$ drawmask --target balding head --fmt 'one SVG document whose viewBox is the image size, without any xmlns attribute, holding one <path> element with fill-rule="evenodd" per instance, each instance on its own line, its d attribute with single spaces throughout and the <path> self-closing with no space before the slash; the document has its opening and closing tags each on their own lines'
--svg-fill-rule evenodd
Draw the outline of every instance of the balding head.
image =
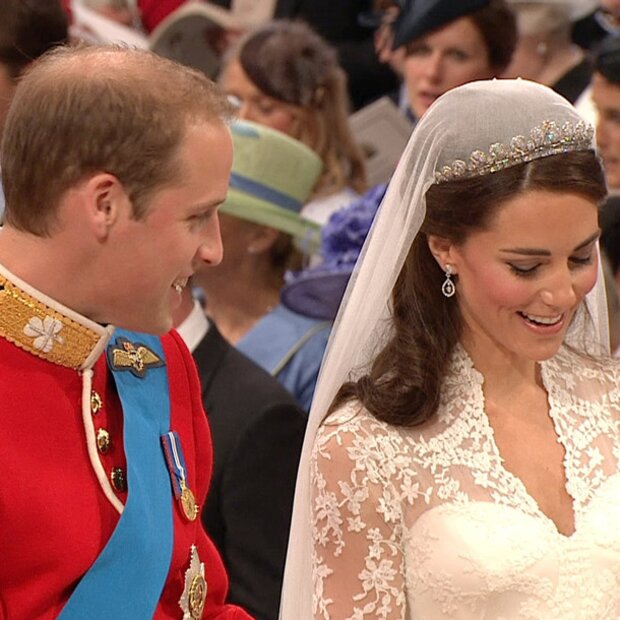
<svg viewBox="0 0 620 620">
<path fill-rule="evenodd" d="M 224 123 L 232 112 L 224 96 L 204 75 L 148 52 L 115 47 L 94 47 L 58 48 L 35 62 L 18 86 L 6 123 L 1 156 L 4 188 L 7 202 L 6 222 L 16 228 L 39 235 L 49 234 L 59 200 L 68 189 L 97 172 L 107 172 L 118 178 L 132 201 L 136 218 L 143 216 L 150 196 L 157 190 L 178 181 L 181 175 L 177 153 L 188 126 L 203 123 Z"/>
</svg>

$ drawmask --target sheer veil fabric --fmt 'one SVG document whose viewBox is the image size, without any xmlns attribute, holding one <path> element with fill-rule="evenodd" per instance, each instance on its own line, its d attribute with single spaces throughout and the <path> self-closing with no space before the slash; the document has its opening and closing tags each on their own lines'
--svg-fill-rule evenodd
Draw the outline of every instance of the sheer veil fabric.
<svg viewBox="0 0 620 620">
<path fill-rule="evenodd" d="M 304 620 L 312 618 L 312 565 L 310 459 L 316 432 L 340 386 L 347 380 L 360 376 L 386 341 L 390 330 L 390 304 L 391 292 L 415 236 L 418 232 L 426 212 L 425 193 L 445 167 L 458 160 L 468 163 L 475 150 L 488 154 L 492 145 L 499 143 L 510 149 L 515 137 L 523 136 L 530 141 L 533 131 L 554 120 L 556 129 L 579 127 L 587 131 L 581 141 L 566 139 L 555 143 L 553 132 L 547 133 L 537 148 L 530 143 L 529 159 L 533 159 L 564 151 L 592 148 L 592 130 L 583 126 L 575 109 L 564 99 L 545 86 L 524 80 L 492 80 L 475 82 L 453 89 L 438 99 L 417 125 L 401 158 L 359 259 L 336 320 L 321 370 L 311 410 L 300 464 L 280 612 L 280 620 Z M 578 349 L 598 354 L 607 352 L 608 334 L 605 295 L 601 276 L 586 300 L 587 310 L 581 309 L 568 336 Z M 519 162 L 509 152 L 499 165 L 505 167 Z"/>
</svg>

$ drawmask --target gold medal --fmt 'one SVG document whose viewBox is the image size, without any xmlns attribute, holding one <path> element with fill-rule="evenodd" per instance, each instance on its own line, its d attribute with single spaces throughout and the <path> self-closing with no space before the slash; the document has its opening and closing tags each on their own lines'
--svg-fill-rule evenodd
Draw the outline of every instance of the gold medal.
<svg viewBox="0 0 620 620">
<path fill-rule="evenodd" d="M 181 492 L 180 500 L 183 511 L 184 514 L 189 521 L 195 521 L 199 513 L 199 508 L 194 495 L 190 488 L 186 484 L 184 479 L 180 480 Z"/>
<path fill-rule="evenodd" d="M 179 604 L 184 613 L 183 620 L 201 620 L 205 605 L 207 593 L 207 583 L 205 577 L 205 572 L 204 565 L 200 560 L 196 547 L 192 544 L 191 551 L 191 555 L 190 566 L 185 574 L 185 588 L 180 600 Z"/>
</svg>

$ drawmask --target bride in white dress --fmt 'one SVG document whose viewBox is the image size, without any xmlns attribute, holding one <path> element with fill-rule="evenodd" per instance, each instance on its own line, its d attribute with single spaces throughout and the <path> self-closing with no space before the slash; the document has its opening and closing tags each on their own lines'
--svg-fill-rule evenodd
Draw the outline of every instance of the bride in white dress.
<svg viewBox="0 0 620 620">
<path fill-rule="evenodd" d="M 282 620 L 328 619 L 501 620 L 533 619 L 598 620 L 620 618 L 620 365 L 607 356 L 608 336 L 598 257 L 598 207 L 605 195 L 604 177 L 592 147 L 592 128 L 583 124 L 571 105 L 548 88 L 521 79 L 474 82 L 448 92 L 433 105 L 416 128 L 388 190 L 338 317 L 316 391 L 301 463 L 281 608 Z"/>
</svg>

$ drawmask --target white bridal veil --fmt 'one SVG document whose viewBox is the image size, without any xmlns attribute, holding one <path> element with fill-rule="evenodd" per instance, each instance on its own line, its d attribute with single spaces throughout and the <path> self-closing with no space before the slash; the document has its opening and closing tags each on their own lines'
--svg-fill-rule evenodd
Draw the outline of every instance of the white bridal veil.
<svg viewBox="0 0 620 620">
<path fill-rule="evenodd" d="M 310 457 L 316 432 L 340 386 L 349 379 L 359 377 L 389 335 L 391 292 L 409 249 L 425 215 L 425 193 L 433 183 L 455 177 L 488 174 L 509 166 L 558 153 L 592 148 L 593 130 L 583 123 L 575 110 L 567 101 L 547 87 L 524 80 L 493 80 L 470 83 L 445 93 L 428 111 L 416 127 L 401 158 L 364 247 L 337 317 L 319 378 L 310 414 L 299 470 L 280 614 L 281 620 L 304 620 L 312 618 L 312 580 Z M 593 330 L 587 333 L 589 343 L 608 343 L 605 296 L 601 276 L 597 284 L 586 300 Z M 581 330 L 577 343 L 585 343 Z"/>
</svg>

